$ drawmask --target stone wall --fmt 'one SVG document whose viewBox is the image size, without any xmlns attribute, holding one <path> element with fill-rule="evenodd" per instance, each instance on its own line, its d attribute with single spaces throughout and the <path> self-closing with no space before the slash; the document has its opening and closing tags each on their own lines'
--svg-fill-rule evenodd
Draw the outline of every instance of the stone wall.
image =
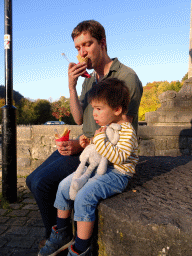
<svg viewBox="0 0 192 256">
<path fill-rule="evenodd" d="M 66 127 L 71 130 L 70 135 L 70 139 L 76 139 L 82 132 L 82 126 L 74 125 L 58 126 L 60 125 L 34 125 L 32 126 L 18 126 L 17 129 L 17 169 L 19 174 L 21 175 L 25 173 L 25 175 L 30 173 L 45 160 L 46 160 L 49 155 L 56 150 L 54 134 L 55 134 L 55 129 L 57 129 L 58 133 L 61 134 L 63 133 L 64 127 Z"/>
<path fill-rule="evenodd" d="M 189 126 L 152 126 L 140 125 L 138 130 L 139 146 L 139 156 L 169 156 L 192 155 L 192 128 Z M 19 174 L 22 175 L 22 173 L 29 173 L 42 163 L 56 148 L 54 138 L 54 130 L 57 129 L 60 134 L 63 132 L 64 126 L 59 126 L 33 125 L 35 126 L 17 126 L 17 169 Z M 71 130 L 70 135 L 70 139 L 76 139 L 82 132 L 82 126 L 74 125 L 66 125 Z"/>
<path fill-rule="evenodd" d="M 187 125 L 189 126 L 140 126 L 138 131 L 139 143 L 139 155 L 142 156 L 171 156 L 192 155 L 192 130 L 191 126 Z"/>
</svg>

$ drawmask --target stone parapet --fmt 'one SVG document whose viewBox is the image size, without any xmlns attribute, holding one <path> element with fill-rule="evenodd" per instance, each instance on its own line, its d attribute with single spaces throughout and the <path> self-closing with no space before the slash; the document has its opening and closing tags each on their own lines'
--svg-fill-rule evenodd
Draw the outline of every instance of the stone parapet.
<svg viewBox="0 0 192 256">
<path fill-rule="evenodd" d="M 138 130 L 139 146 L 139 155 L 142 156 L 173 156 L 188 155 L 192 155 L 192 130 L 191 126 L 178 126 L 172 125 L 174 126 L 168 125 L 170 126 L 139 126 Z"/>
<path fill-rule="evenodd" d="M 63 133 L 65 126 L 70 130 L 70 139 L 72 140 L 77 138 L 82 132 L 82 126 L 74 125 L 64 125 L 66 126 L 61 125 L 34 125 L 32 126 L 18 126 L 17 129 L 17 166 L 18 166 L 17 170 L 20 175 L 28 173 L 28 174 L 37 167 L 44 161 L 56 150 L 54 133 L 55 135 L 55 129 L 57 129 L 58 133 L 61 134 Z"/>
<path fill-rule="evenodd" d="M 179 157 L 141 157 L 136 169 L 137 173 L 132 180 L 124 193 L 105 200 L 101 202 L 98 208 L 98 217 L 99 219 L 98 230 L 99 256 L 169 256 L 192 256 L 192 228 L 191 224 L 192 220 L 191 195 L 192 169 L 192 156 L 181 156 Z"/>
<path fill-rule="evenodd" d="M 192 155 L 192 130 L 191 126 L 153 126 L 139 125 L 138 131 L 139 151 L 139 156 L 171 156 Z M 30 173 L 44 161 L 45 161 L 50 154 L 55 150 L 56 150 L 54 138 L 54 130 L 57 129 L 60 134 L 64 131 L 64 126 L 57 126 L 36 125 L 32 126 L 17 126 L 17 169 L 19 174 L 22 175 L 28 173 Z M 75 139 L 82 134 L 82 126 L 74 125 L 66 125 L 71 130 L 70 135 L 70 139 Z M 1 155 L 1 149 L 0 152 Z"/>
</svg>

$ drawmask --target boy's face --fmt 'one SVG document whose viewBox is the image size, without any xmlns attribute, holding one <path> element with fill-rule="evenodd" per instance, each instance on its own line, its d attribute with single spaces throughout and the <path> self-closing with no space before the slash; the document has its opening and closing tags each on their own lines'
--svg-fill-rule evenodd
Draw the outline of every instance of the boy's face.
<svg viewBox="0 0 192 256">
<path fill-rule="evenodd" d="M 98 125 L 103 126 L 109 125 L 109 124 L 113 123 L 117 123 L 119 120 L 119 116 L 122 111 L 122 109 L 121 108 L 113 109 L 107 104 L 105 102 L 92 100 L 91 103 L 92 108 L 93 106 L 93 115 L 94 119 Z"/>
<path fill-rule="evenodd" d="M 82 32 L 79 36 L 75 37 L 74 40 L 75 48 L 77 49 L 78 53 L 81 57 L 88 57 L 87 69 L 95 69 L 101 63 L 103 55 L 103 50 L 105 47 L 105 40 L 103 41 L 99 44 L 96 38 L 92 37 L 89 32 Z"/>
</svg>

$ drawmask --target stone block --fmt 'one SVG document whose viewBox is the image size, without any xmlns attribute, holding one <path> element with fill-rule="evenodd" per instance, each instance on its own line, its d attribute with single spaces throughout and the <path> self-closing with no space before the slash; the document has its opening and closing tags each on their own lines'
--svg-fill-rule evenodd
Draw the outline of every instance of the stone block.
<svg viewBox="0 0 192 256">
<path fill-rule="evenodd" d="M 181 156 L 182 154 L 182 152 L 178 149 L 168 149 L 166 150 L 155 150 L 155 156 L 173 156 L 171 157 Z"/>
<path fill-rule="evenodd" d="M 179 148 L 182 149 L 186 149 L 188 145 L 188 141 L 187 137 L 181 136 L 179 138 Z"/>
<path fill-rule="evenodd" d="M 170 136 L 166 138 L 167 142 L 167 149 L 174 149 L 179 148 L 179 136 Z"/>
<path fill-rule="evenodd" d="M 46 159 L 32 159 L 31 162 L 31 171 L 32 171 L 42 164 Z"/>
<path fill-rule="evenodd" d="M 156 137 L 154 141 L 155 147 L 155 151 L 158 150 L 166 150 L 167 148 L 167 138 L 164 136 L 158 136 L 160 137 Z"/>
<path fill-rule="evenodd" d="M 33 159 L 42 159 L 46 160 L 51 153 L 51 148 L 48 144 L 48 146 L 44 145 L 46 146 L 39 145 L 41 146 L 34 146 L 32 149 L 31 155 Z"/>
<path fill-rule="evenodd" d="M 32 137 L 32 127 L 30 126 L 17 126 L 17 139 L 20 140 L 28 140 L 30 141 Z"/>
<path fill-rule="evenodd" d="M 42 137 L 44 136 L 37 134 L 34 136 L 33 137 L 33 145 L 41 145 L 42 143 Z"/>
<path fill-rule="evenodd" d="M 189 148 L 181 148 L 180 151 L 182 155 L 191 155 L 191 152 Z"/>
<path fill-rule="evenodd" d="M 43 146 L 48 145 L 55 145 L 55 140 L 54 136 L 42 136 L 41 143 Z"/>
<path fill-rule="evenodd" d="M 31 159 L 30 158 L 26 158 L 18 157 L 17 160 L 17 164 L 18 168 L 23 168 L 32 166 L 31 165 Z"/>
<path fill-rule="evenodd" d="M 27 248 L 29 251 L 34 242 L 33 240 L 28 238 L 29 239 L 16 237 L 15 238 L 11 238 L 13 239 L 6 245 L 9 247 L 11 247 L 15 248 L 13 247 L 23 248 Z"/>
<path fill-rule="evenodd" d="M 138 154 L 141 156 L 154 156 L 155 152 L 155 146 L 153 140 L 141 140 L 140 145 L 139 143 Z"/>
<path fill-rule="evenodd" d="M 31 156 L 31 147 L 29 145 L 25 145 L 17 144 L 17 155 L 22 157 L 26 157 L 30 158 Z"/>
</svg>

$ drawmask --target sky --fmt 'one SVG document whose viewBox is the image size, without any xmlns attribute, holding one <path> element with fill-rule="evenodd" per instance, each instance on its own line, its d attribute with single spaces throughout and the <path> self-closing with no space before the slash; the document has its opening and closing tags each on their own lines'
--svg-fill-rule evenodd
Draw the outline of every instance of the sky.
<svg viewBox="0 0 192 256">
<path fill-rule="evenodd" d="M 191 0 L 74 0 L 35 0 L 31 1 L 21 0 L 12 0 L 13 34 L 13 89 L 22 94 L 25 98 L 29 98 L 33 100 L 42 99 L 46 99 L 52 102 L 57 100 L 62 96 L 69 97 L 68 86 L 68 63 L 61 54 L 65 53 L 68 58 L 71 62 L 77 62 L 76 56 L 77 54 L 71 35 L 73 29 L 80 21 L 92 19 L 99 21 L 104 27 L 106 31 L 108 54 L 111 58 L 117 57 L 121 62 L 134 70 L 138 75 L 144 87 L 148 82 L 159 81 L 172 81 L 181 80 L 188 71 L 189 49 L 190 15 Z M 0 36 L 1 40 L 0 55 L 0 85 L 5 85 L 4 42 L 4 1 L 0 1 Z M 80 77 L 77 84 L 77 89 L 78 95 L 80 95 L 82 86 L 83 78 Z"/>
</svg>

